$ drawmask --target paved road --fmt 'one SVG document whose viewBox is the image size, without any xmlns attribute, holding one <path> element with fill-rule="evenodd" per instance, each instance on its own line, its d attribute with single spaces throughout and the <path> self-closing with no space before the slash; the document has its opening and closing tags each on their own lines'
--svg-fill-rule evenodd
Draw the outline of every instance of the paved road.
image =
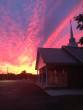
<svg viewBox="0 0 83 110">
<path fill-rule="evenodd" d="M 18 81 L 0 81 L 0 110 L 56 110 L 54 109 L 59 110 L 59 109 L 64 110 L 65 108 L 65 110 L 70 107 L 71 107 L 70 109 L 69 110 L 71 109 L 71 110 L 74 110 L 74 107 L 73 109 L 72 108 L 72 104 L 70 103 L 72 99 L 72 97 L 67 98 L 61 97 L 63 98 L 55 97 L 51 97 L 47 95 L 44 91 L 32 83 L 31 83 L 26 80 L 21 80 L 23 81 L 16 80 Z M 83 108 L 82 104 L 83 106 L 83 100 L 82 100 L 83 98 L 81 98 L 81 101 L 79 101 L 80 99 L 79 97 L 75 97 L 74 99 L 77 100 L 73 105 L 75 106 L 75 110 L 78 110 L 78 108 L 81 109 L 79 107 Z M 77 106 L 74 105 L 77 104 Z M 68 105 L 69 107 L 67 107 Z"/>
<path fill-rule="evenodd" d="M 20 80 L 14 81 L 16 80 L 9 80 L 11 81 L 7 80 L 9 81 L 0 81 L 0 110 L 6 110 L 4 109 L 9 110 L 47 110 L 49 109 L 48 104 L 50 100 L 48 95 L 40 88 L 32 83 L 27 81 L 28 80 Z"/>
</svg>

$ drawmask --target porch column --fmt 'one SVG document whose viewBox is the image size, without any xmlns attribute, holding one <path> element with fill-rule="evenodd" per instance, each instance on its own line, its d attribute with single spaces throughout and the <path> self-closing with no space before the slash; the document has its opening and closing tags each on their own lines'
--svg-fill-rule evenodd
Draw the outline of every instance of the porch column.
<svg viewBox="0 0 83 110">
<path fill-rule="evenodd" d="M 46 67 L 46 82 L 45 86 L 49 85 L 48 84 L 48 71 Z"/>
<path fill-rule="evenodd" d="M 41 84 L 43 87 L 43 72 L 41 75 Z"/>
<path fill-rule="evenodd" d="M 39 78 L 41 86 L 42 84 L 42 75 L 41 70 L 40 68 L 40 73 Z"/>
<path fill-rule="evenodd" d="M 37 81 L 39 81 L 39 72 L 37 68 Z"/>
</svg>

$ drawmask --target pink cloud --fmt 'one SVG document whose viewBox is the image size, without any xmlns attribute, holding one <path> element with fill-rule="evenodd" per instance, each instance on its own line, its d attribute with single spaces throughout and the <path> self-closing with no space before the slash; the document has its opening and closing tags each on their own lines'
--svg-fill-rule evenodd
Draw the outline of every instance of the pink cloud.
<svg viewBox="0 0 83 110">
<path fill-rule="evenodd" d="M 34 6 L 33 14 L 30 18 L 30 21 L 27 27 L 27 31 L 24 33 L 19 26 L 18 23 L 17 23 L 10 17 L 8 13 L 9 13 L 9 11 L 6 15 L 4 8 L 3 8 L 2 12 L 4 13 L 2 17 L 3 21 L 4 21 L 3 23 L 3 27 L 0 27 L 0 33 L 1 31 L 0 36 L 1 36 L 0 39 L 0 52 L 1 50 L 0 59 L 0 66 L 2 69 L 1 71 L 6 71 L 4 70 L 3 69 L 3 68 L 7 66 L 11 69 L 9 70 L 13 72 L 17 72 L 18 70 L 18 73 L 24 69 L 28 72 L 30 72 L 34 73 L 35 71 L 35 61 L 36 53 L 37 49 L 41 42 L 43 38 L 42 39 L 42 34 L 39 38 L 39 34 L 43 27 L 44 23 L 44 18 L 41 16 L 45 14 L 45 3 L 46 2 L 37 0 L 36 3 L 37 1 L 35 8 Z M 43 11 L 42 9 L 43 7 Z M 4 63 L 4 66 L 3 65 Z M 16 68 L 16 71 L 15 70 Z"/>
<path fill-rule="evenodd" d="M 70 21 L 71 20 L 72 20 L 74 16 L 78 15 L 82 10 L 82 6 L 83 2 L 82 0 L 80 3 L 79 1 L 79 4 L 75 6 L 71 12 L 69 12 L 71 13 L 67 15 L 63 21 L 61 21 L 57 27 L 57 29 L 53 32 L 52 33 L 48 38 L 47 40 L 43 46 L 44 47 L 51 47 L 55 46 L 53 45 L 54 43 L 56 47 L 57 44 L 55 44 L 59 41 L 56 41 L 56 39 L 59 39 L 61 41 L 58 42 L 62 43 L 60 44 L 63 45 L 65 43 L 61 42 L 63 38 L 65 36 L 64 32 L 67 28 L 68 30 L 68 28 Z M 69 40 L 68 39 L 68 37 L 64 38 L 65 39 Z M 69 33 L 69 32 L 70 31 L 66 32 Z"/>
</svg>

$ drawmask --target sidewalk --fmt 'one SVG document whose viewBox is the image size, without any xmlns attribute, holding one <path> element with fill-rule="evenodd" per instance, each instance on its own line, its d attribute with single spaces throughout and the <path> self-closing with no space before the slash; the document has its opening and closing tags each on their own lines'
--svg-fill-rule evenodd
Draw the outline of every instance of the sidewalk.
<svg viewBox="0 0 83 110">
<path fill-rule="evenodd" d="M 65 90 L 67 89 L 63 90 L 65 89 L 57 90 L 53 90 L 49 89 L 51 90 L 45 90 L 46 93 L 51 96 L 56 96 L 69 95 L 83 95 L 83 90 L 73 90 L 69 89 Z"/>
<path fill-rule="evenodd" d="M 47 87 L 43 85 L 42 87 L 41 83 L 38 82 L 35 84 L 45 91 L 48 95 L 53 96 L 61 96 L 66 95 L 64 96 L 69 95 L 83 95 L 83 89 L 67 89 L 69 88 L 65 89 L 63 88 L 59 89 L 61 88 L 57 89 L 57 88 L 52 86 L 52 88 L 49 86 Z M 55 90 L 55 88 L 56 88 L 56 89 Z"/>
</svg>

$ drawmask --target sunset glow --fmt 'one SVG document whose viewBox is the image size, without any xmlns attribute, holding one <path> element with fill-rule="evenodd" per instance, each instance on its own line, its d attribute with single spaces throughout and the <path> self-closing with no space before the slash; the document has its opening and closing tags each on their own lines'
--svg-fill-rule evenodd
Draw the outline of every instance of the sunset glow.
<svg viewBox="0 0 83 110">
<path fill-rule="evenodd" d="M 17 74 L 24 70 L 25 70 L 29 73 L 36 74 L 35 65 L 37 49 L 39 47 L 60 47 L 63 45 L 67 45 L 69 37 L 69 21 L 75 16 L 79 14 L 79 13 L 83 13 L 83 1 L 79 0 L 72 0 L 73 3 L 68 2 L 65 3 L 65 0 L 49 0 L 49 3 L 48 0 L 23 0 L 20 1 L 20 0 L 10 0 L 1 0 L 0 5 L 0 73 L 7 73 L 7 68 L 8 70 L 8 72 L 12 72 Z M 74 28 L 76 28 L 76 24 L 74 21 L 73 26 L 74 32 L 76 40 L 80 39 L 78 38 L 82 36 L 83 36 L 83 32 L 78 31 Z M 66 5 L 69 5 L 67 9 L 67 7 Z M 54 6 L 50 6 L 50 4 L 52 5 Z M 60 8 L 61 6 L 61 10 Z M 65 10 L 65 14 L 64 12 Z M 61 12 L 61 16 L 60 14 Z M 63 12 L 63 16 L 62 14 Z"/>
</svg>

